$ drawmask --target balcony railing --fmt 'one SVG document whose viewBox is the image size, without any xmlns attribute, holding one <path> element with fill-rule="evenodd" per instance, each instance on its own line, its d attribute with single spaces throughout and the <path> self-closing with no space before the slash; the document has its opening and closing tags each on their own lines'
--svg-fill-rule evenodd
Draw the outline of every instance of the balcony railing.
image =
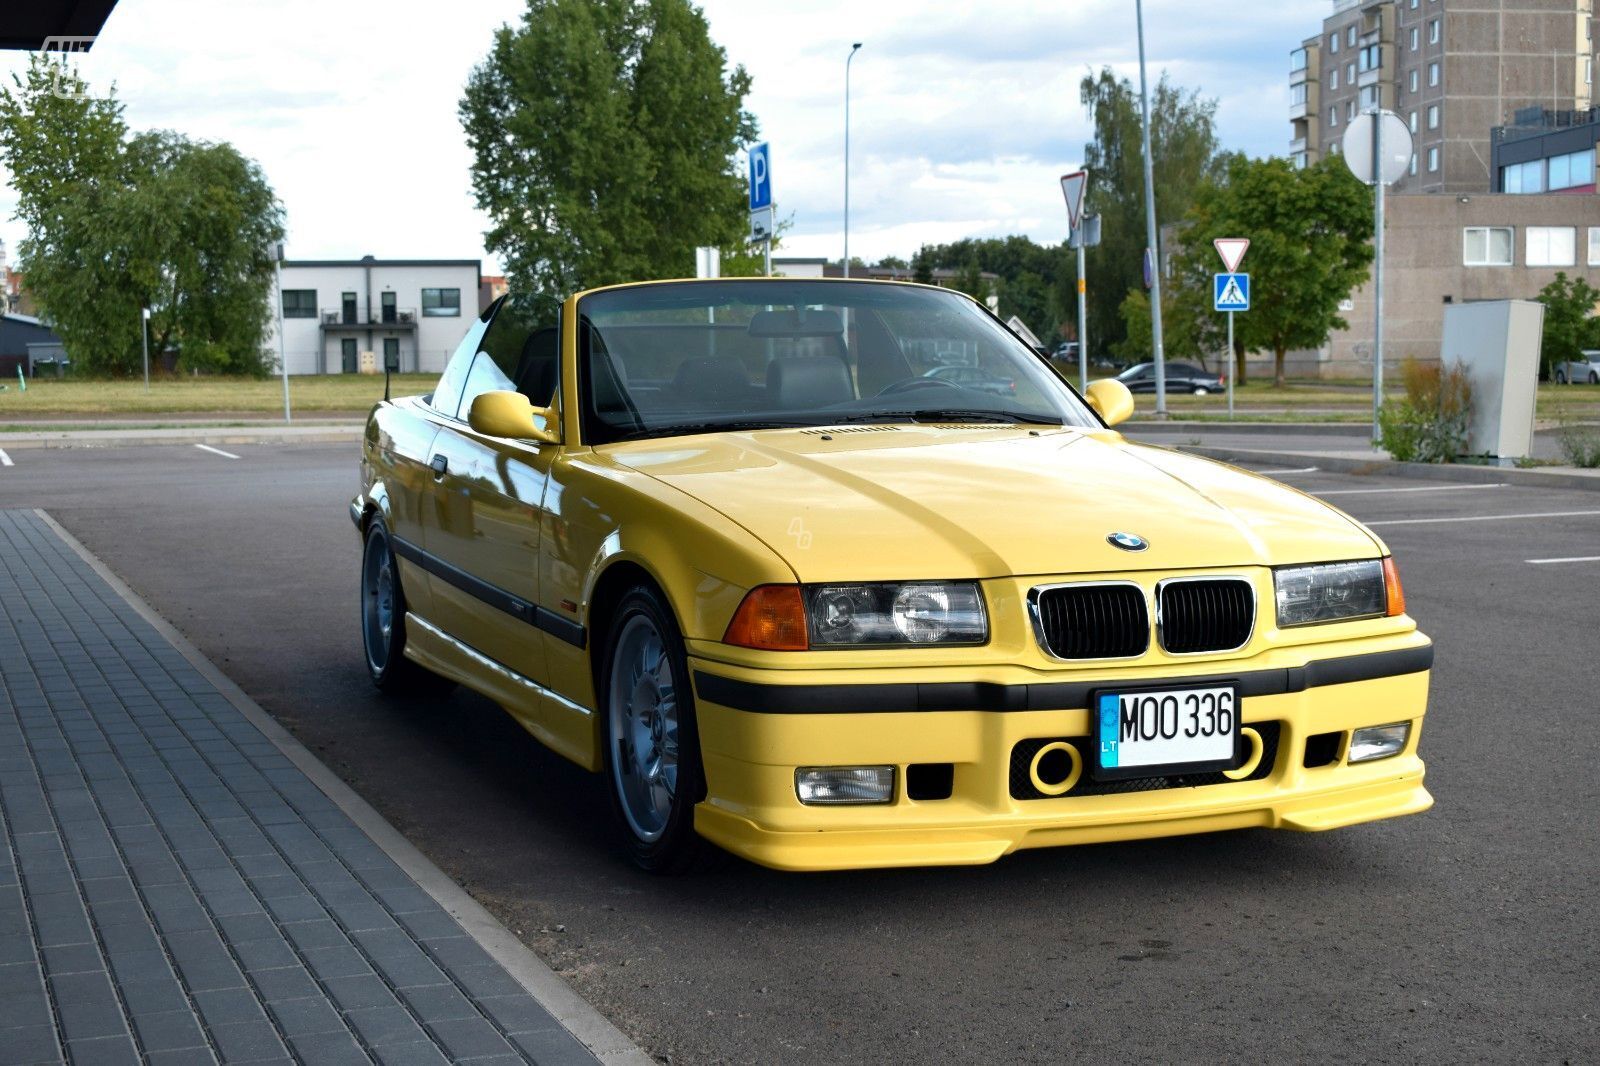
<svg viewBox="0 0 1600 1066">
<path fill-rule="evenodd" d="M 418 318 L 416 308 L 375 308 L 370 310 L 358 307 L 326 309 L 320 310 L 320 323 L 324 328 L 357 327 L 413 328 Z"/>
</svg>

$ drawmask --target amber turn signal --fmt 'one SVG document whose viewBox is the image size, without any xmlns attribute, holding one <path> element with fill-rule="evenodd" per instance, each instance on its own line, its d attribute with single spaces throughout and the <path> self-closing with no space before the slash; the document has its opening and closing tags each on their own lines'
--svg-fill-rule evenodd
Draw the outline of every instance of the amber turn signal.
<svg viewBox="0 0 1600 1066">
<path fill-rule="evenodd" d="M 795 651 L 809 649 L 809 640 L 806 619 L 800 587 L 792 585 L 763 585 L 752 589 L 740 604 L 723 637 L 724 643 L 762 650 Z"/>
<path fill-rule="evenodd" d="M 1393 557 L 1384 557 L 1382 562 L 1386 597 L 1386 615 L 1390 617 L 1399 616 L 1405 612 L 1405 598 L 1397 566 Z"/>
</svg>

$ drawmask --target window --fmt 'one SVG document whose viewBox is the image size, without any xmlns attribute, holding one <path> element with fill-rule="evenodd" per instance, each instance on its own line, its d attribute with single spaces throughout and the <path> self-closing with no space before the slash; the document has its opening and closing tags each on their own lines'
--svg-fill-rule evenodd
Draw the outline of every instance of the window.
<svg viewBox="0 0 1600 1066">
<path fill-rule="evenodd" d="M 1600 227 L 1590 227 L 1588 231 L 1588 265 L 1593 266 L 1600 266 Z"/>
<path fill-rule="evenodd" d="M 1290 158 L 1292 166 L 1296 169 L 1305 169 L 1307 162 L 1307 154 L 1304 151 L 1291 153 Z"/>
<path fill-rule="evenodd" d="M 1409 5 L 1410 9 L 1414 10 L 1418 8 L 1418 0 L 1409 0 Z"/>
<path fill-rule="evenodd" d="M 1439 171 L 1439 150 L 1437 146 L 1428 148 L 1428 166 L 1427 168 L 1430 173 Z"/>
<path fill-rule="evenodd" d="M 1410 132 L 1416 133 L 1418 129 L 1418 113 L 1414 111 L 1409 112 L 1408 123 Z"/>
<path fill-rule="evenodd" d="M 1419 46 L 1419 29 L 1413 26 L 1409 32 L 1409 50 L 1414 52 L 1418 50 Z"/>
<path fill-rule="evenodd" d="M 1347 28 L 1347 45 L 1354 47 L 1357 40 L 1357 26 L 1353 24 Z"/>
<path fill-rule="evenodd" d="M 1409 72 L 1409 91 L 1414 93 L 1418 91 L 1419 85 L 1419 72 L 1415 69 Z"/>
<path fill-rule="evenodd" d="M 1333 33 L 1329 39 L 1329 50 L 1330 54 L 1337 54 L 1339 50 L 1340 41 L 1338 33 Z"/>
<path fill-rule="evenodd" d="M 1330 107 L 1328 123 L 1330 127 L 1335 127 L 1339 125 L 1339 111 L 1337 106 Z"/>
<path fill-rule="evenodd" d="M 457 417 L 463 419 L 469 415 L 471 402 L 483 392 L 498 390 L 522 392 L 534 405 L 542 407 L 550 404 L 558 384 L 559 346 L 554 320 L 539 320 L 527 303 L 512 299 L 502 302 L 494 315 L 462 388 Z"/>
<path fill-rule="evenodd" d="M 1595 184 L 1595 149 L 1591 148 L 1579 152 L 1552 157 L 1548 161 L 1548 190 L 1553 191 L 1591 185 Z"/>
<path fill-rule="evenodd" d="M 1306 48 L 1302 47 L 1291 52 L 1291 73 L 1302 71 L 1307 69 L 1308 63 L 1308 53 Z"/>
<path fill-rule="evenodd" d="M 316 290 L 282 290 L 283 318 L 315 318 L 317 314 L 317 299 Z"/>
<path fill-rule="evenodd" d="M 1429 35 L 1428 39 L 1430 44 L 1439 43 L 1441 34 L 1441 20 L 1436 18 L 1429 21 L 1428 26 Z"/>
<path fill-rule="evenodd" d="M 1330 90 L 1337 90 L 1340 85 L 1340 73 L 1338 67 L 1333 67 L 1330 73 Z"/>
<path fill-rule="evenodd" d="M 1362 109 L 1376 106 L 1378 102 L 1379 87 L 1375 85 L 1362 88 L 1359 93 L 1359 103 Z"/>
<path fill-rule="evenodd" d="M 1361 50 L 1358 57 L 1360 70 L 1365 71 L 1378 70 L 1381 66 L 1381 53 L 1379 45 L 1370 45 Z"/>
<path fill-rule="evenodd" d="M 1428 86 L 1435 87 L 1440 84 L 1440 63 L 1436 61 L 1430 63 L 1428 67 Z"/>
<path fill-rule="evenodd" d="M 445 416 L 455 417 L 464 383 L 487 327 L 487 322 L 480 317 L 468 332 L 450 359 L 438 384 L 428 398 L 431 405 Z"/>
<path fill-rule="evenodd" d="M 1431 130 L 1439 129 L 1440 109 L 1438 104 L 1428 106 L 1427 113 L 1427 128 Z"/>
<path fill-rule="evenodd" d="M 1576 265 L 1576 229 L 1572 227 L 1526 227 L 1525 262 L 1526 266 L 1543 266 L 1562 267 Z"/>
<path fill-rule="evenodd" d="M 1508 165 L 1501 168 L 1501 192 L 1513 194 L 1539 193 L 1544 191 L 1544 160 L 1534 160 L 1525 163 Z"/>
<path fill-rule="evenodd" d="M 1347 120 L 1353 120 L 1357 112 L 1357 103 L 1354 99 L 1347 101 L 1346 108 L 1346 116 Z"/>
<path fill-rule="evenodd" d="M 422 313 L 424 317 L 458 317 L 460 313 L 460 288 L 422 288 L 421 294 Z"/>
<path fill-rule="evenodd" d="M 1346 67 L 1346 83 L 1349 85 L 1354 85 L 1357 79 L 1356 72 L 1356 62 L 1349 62 Z"/>
<path fill-rule="evenodd" d="M 1415 176 L 1418 171 L 1418 161 L 1416 153 L 1413 152 L 1410 157 L 1409 166 L 1409 174 Z"/>
<path fill-rule="evenodd" d="M 1463 263 L 1467 266 L 1512 266 L 1513 230 L 1509 227 L 1468 227 L 1463 230 L 1464 240 Z"/>
<path fill-rule="evenodd" d="M 1307 93 L 1306 84 L 1302 82 L 1291 86 L 1291 104 L 1305 104 L 1307 97 Z M 424 314 L 428 314 L 427 307 L 427 301 L 426 297 L 429 290 L 424 290 Z"/>
</svg>

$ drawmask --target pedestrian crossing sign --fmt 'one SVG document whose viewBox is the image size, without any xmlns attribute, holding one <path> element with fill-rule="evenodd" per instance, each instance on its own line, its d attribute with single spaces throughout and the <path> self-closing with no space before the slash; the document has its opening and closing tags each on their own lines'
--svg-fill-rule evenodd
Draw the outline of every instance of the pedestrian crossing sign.
<svg viewBox="0 0 1600 1066">
<path fill-rule="evenodd" d="M 1214 275 L 1214 309 L 1218 312 L 1248 311 L 1250 307 L 1250 275 L 1246 273 L 1219 273 Z"/>
</svg>

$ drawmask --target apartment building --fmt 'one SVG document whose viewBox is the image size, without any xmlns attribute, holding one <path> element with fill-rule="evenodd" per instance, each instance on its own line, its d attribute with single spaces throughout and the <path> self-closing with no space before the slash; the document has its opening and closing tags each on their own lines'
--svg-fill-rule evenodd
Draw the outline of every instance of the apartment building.
<svg viewBox="0 0 1600 1066">
<path fill-rule="evenodd" d="M 1558 112 L 1586 111 L 1596 102 L 1592 92 L 1596 24 L 1594 0 L 1336 0 L 1320 34 L 1306 39 L 1291 55 L 1291 157 L 1303 165 L 1335 153 L 1350 119 L 1375 106 L 1394 111 L 1409 123 L 1416 147 L 1410 173 L 1394 187 L 1398 193 L 1482 193 L 1499 186 L 1492 159 L 1493 128 L 1512 126 L 1517 113 L 1533 107 Z"/>
<path fill-rule="evenodd" d="M 354 260 L 287 260 L 282 266 L 280 295 L 285 360 L 290 374 L 354 373 L 373 368 L 381 370 L 387 355 L 398 356 L 402 372 L 440 372 L 478 312 L 481 277 L 480 260 L 381 260 L 368 256 Z M 276 316 L 269 341 L 269 351 L 278 351 Z"/>
</svg>

